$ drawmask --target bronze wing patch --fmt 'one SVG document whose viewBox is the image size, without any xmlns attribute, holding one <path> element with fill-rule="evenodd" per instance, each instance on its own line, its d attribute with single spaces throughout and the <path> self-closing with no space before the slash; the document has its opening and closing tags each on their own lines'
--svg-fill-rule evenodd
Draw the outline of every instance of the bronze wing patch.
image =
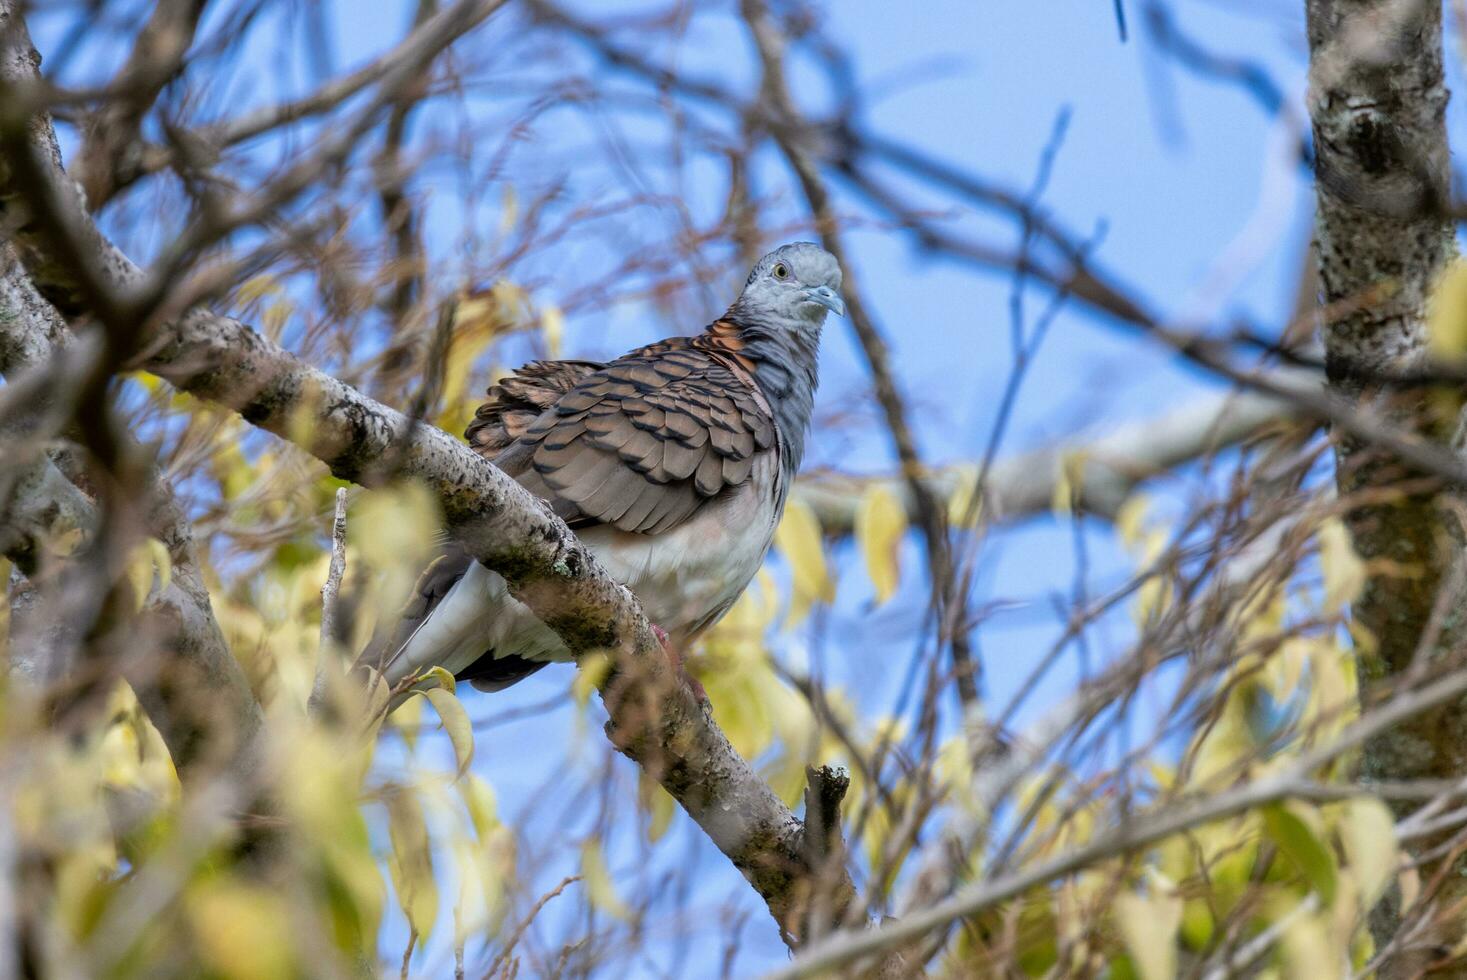
<svg viewBox="0 0 1467 980">
<path fill-rule="evenodd" d="M 571 525 L 608 524 L 629 532 L 660 533 L 689 520 L 700 504 L 749 479 L 756 454 L 772 450 L 777 440 L 772 415 L 734 352 L 720 349 L 705 335 L 699 338 L 680 338 L 641 349 L 586 374 L 524 428 L 518 439 L 494 460 L 526 488 L 548 500 Z"/>
<path fill-rule="evenodd" d="M 601 363 L 582 360 L 533 361 L 488 388 L 487 399 L 477 410 L 464 435 L 470 447 L 490 460 L 514 443 L 541 414 L 584 378 L 605 366 Z"/>
</svg>

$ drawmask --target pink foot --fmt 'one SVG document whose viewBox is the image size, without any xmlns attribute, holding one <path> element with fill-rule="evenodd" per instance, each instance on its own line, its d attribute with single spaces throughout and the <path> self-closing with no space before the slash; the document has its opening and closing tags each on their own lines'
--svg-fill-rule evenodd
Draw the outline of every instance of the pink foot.
<svg viewBox="0 0 1467 980">
<path fill-rule="evenodd" d="M 659 643 L 662 647 L 678 677 L 685 683 L 700 705 L 708 705 L 709 699 L 706 690 L 701 683 L 685 669 L 684 660 L 680 653 L 671 645 L 668 634 L 661 627 L 654 623 L 651 628 Z"/>
</svg>

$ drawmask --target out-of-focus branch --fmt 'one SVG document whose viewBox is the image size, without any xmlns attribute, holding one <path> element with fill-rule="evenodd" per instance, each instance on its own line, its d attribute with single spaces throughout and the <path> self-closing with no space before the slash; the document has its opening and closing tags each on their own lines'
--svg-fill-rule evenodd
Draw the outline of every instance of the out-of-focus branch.
<svg viewBox="0 0 1467 980">
<path fill-rule="evenodd" d="M 224 150 L 293 123 L 332 112 L 363 91 L 408 66 L 429 64 L 436 56 L 503 6 L 506 0 L 463 0 L 416 24 L 413 30 L 396 46 L 352 72 L 328 82 L 309 95 L 296 100 L 271 104 L 239 117 L 175 136 L 176 148 L 150 144 L 142 151 L 137 176 L 160 171 L 171 165 L 215 158 Z M 179 148 L 185 150 L 188 160 L 179 160 Z"/>
<path fill-rule="evenodd" d="M 163 90 L 180 69 L 208 0 L 159 0 L 136 40 L 126 61 L 107 88 L 111 96 L 87 128 L 84 142 L 77 158 L 78 178 L 91 208 L 98 209 L 138 175 L 143 154 L 139 131 L 144 117 Z"/>
<path fill-rule="evenodd" d="M 846 277 L 843 286 L 849 318 L 863 351 L 875 393 L 900 464 L 909 499 L 925 541 L 935 606 L 939 618 L 941 639 L 951 648 L 958 695 L 965 706 L 974 705 L 978 700 L 977 665 L 973 662 L 946 529 L 946 514 L 923 478 L 924 469 L 891 366 L 888 346 L 859 289 L 856 272 L 846 252 L 834 208 L 816 160 L 807 147 L 811 128 L 800 116 L 790 96 L 784 74 L 784 39 L 761 0 L 743 0 L 741 8 L 759 53 L 763 69 L 762 95 L 771 123 L 771 131 L 800 184 L 823 245 L 839 261 Z"/>
<path fill-rule="evenodd" d="M 147 531 L 165 544 L 171 565 L 170 582 L 150 596 L 139 620 L 157 646 L 173 654 L 165 664 L 124 657 L 120 666 L 161 733 L 183 777 L 189 780 L 195 770 L 213 771 L 222 766 L 236 779 L 245 780 L 256 765 L 253 743 L 261 723 L 259 707 L 217 624 L 196 558 L 191 529 L 169 487 L 154 473 L 148 488 Z M 21 567 L 35 570 L 38 550 L 70 533 L 80 537 L 71 544 L 82 557 L 101 523 L 95 504 L 42 452 L 10 490 L 7 507 L 0 510 L 0 539 Z M 78 641 L 79 620 L 90 620 L 107 585 L 106 570 L 83 561 L 66 562 L 55 577 L 54 588 L 27 591 L 29 617 L 20 625 L 29 637 L 27 672 L 39 683 L 60 683 L 72 658 L 66 647 Z M 7 251 L 0 273 L 0 372 L 11 381 L 5 388 L 26 388 L 28 374 L 48 372 L 50 359 L 67 353 L 61 320 L 32 288 Z"/>
<path fill-rule="evenodd" d="M 920 248 L 989 270 L 1006 273 L 1020 271 L 1045 286 L 1062 292 L 1106 317 L 1131 325 L 1145 325 L 1156 321 L 1139 295 L 1085 258 L 1078 238 L 1029 204 L 1024 195 L 912 147 L 859 126 L 853 118 L 832 121 L 803 120 L 804 150 L 818 166 L 852 182 L 890 217 L 912 231 Z M 931 222 L 916 220 L 912 209 L 891 195 L 884 202 L 873 197 L 876 187 L 868 163 L 881 163 L 978 207 L 1006 214 L 1030 227 L 1038 238 L 1058 253 L 1063 261 L 1052 267 L 1008 249 L 951 237 Z M 611 65 L 643 79 L 664 91 L 716 106 L 766 128 L 779 123 L 766 104 L 751 103 L 716 81 L 666 69 L 616 41 L 602 28 L 547 0 L 529 0 L 527 4 L 541 22 L 580 37 Z"/>
<path fill-rule="evenodd" d="M 990 471 L 987 484 L 988 522 L 1015 522 L 1050 511 L 1056 489 L 1062 480 L 1071 484 L 1078 509 L 1110 519 L 1140 483 L 1303 417 L 1296 407 L 1285 400 L 1249 392 L 1231 392 L 1203 398 L 1157 418 L 1128 424 L 1094 440 L 1076 439 L 998 460 Z M 851 533 L 862 495 L 876 482 L 900 496 L 912 514 L 906 481 L 892 478 L 809 477 L 796 484 L 795 495 L 811 506 L 827 534 Z M 944 503 L 972 485 L 971 468 L 958 466 L 940 470 L 923 478 L 935 497 Z M 1310 371 L 1278 371 L 1276 381 L 1285 386 L 1318 390 L 1322 382 Z"/>
</svg>

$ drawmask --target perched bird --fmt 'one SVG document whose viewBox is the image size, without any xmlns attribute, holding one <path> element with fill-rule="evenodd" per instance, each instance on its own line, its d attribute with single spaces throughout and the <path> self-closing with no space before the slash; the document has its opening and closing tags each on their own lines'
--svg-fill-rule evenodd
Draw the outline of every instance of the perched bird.
<svg viewBox="0 0 1467 980">
<path fill-rule="evenodd" d="M 532 362 L 494 386 L 465 433 L 470 446 L 553 507 L 611 574 L 635 593 L 675 658 L 727 612 L 762 564 L 803 453 L 816 388 L 818 343 L 827 311 L 843 315 L 840 268 L 832 255 L 810 242 L 784 245 L 759 259 L 729 311 L 698 335 L 669 338 L 605 363 L 577 360 Z M 507 591 L 500 576 L 450 545 L 422 576 L 393 638 L 366 651 L 360 661 L 381 670 L 390 684 L 437 664 L 482 690 L 499 691 L 552 662 L 572 659 L 563 642 Z"/>
</svg>

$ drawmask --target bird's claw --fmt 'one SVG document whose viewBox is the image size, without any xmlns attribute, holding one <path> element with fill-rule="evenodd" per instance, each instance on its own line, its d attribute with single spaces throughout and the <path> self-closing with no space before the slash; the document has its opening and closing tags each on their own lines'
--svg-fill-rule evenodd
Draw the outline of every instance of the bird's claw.
<svg viewBox="0 0 1467 980">
<path fill-rule="evenodd" d="M 668 633 L 654 622 L 651 629 L 668 658 L 676 675 L 686 685 L 701 707 L 710 707 L 710 700 L 704 686 L 686 670 L 682 654 L 671 645 Z"/>
</svg>

